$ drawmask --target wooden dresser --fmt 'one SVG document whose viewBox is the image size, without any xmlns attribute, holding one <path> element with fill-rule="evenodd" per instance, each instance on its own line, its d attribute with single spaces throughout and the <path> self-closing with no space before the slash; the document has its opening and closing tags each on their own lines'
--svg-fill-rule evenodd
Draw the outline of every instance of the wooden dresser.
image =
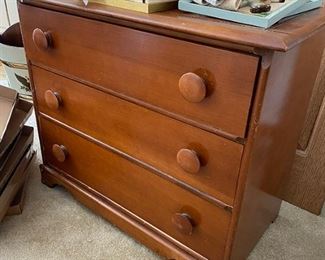
<svg viewBox="0 0 325 260">
<path fill-rule="evenodd" d="M 314 11 L 266 30 L 231 23 L 180 12 L 176 10 L 149 15 L 93 4 L 85 8 L 79 0 L 24 0 L 18 5 L 32 82 L 44 163 L 41 167 L 43 183 L 49 186 L 62 185 L 80 201 L 158 253 L 171 259 L 245 259 L 277 215 L 282 201 L 277 197 L 284 176 L 290 172 L 313 86 L 315 82 L 325 43 L 325 12 L 321 10 Z"/>
</svg>

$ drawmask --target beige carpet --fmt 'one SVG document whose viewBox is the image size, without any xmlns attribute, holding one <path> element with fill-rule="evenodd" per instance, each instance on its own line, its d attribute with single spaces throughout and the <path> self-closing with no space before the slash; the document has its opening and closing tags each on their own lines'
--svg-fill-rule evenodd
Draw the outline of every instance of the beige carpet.
<svg viewBox="0 0 325 260">
<path fill-rule="evenodd" d="M 51 189 L 41 184 L 38 166 L 41 160 L 38 140 L 36 139 L 34 148 L 38 150 L 37 161 L 33 166 L 27 192 L 26 204 L 23 215 L 7 218 L 0 225 L 0 259 L 10 260 L 25 259 L 31 260 L 46 259 L 74 259 L 78 260 L 91 259 L 159 259 L 156 255 L 101 218 L 97 216 L 76 201 L 62 188 Z M 325 217 L 324 210 L 322 216 L 318 217 L 284 202 L 280 214 L 276 221 L 268 230 L 250 256 L 249 260 L 270 260 L 274 259 L 285 260 L 325 260 Z M 34 117 L 30 120 L 29 125 L 35 125 Z"/>
</svg>

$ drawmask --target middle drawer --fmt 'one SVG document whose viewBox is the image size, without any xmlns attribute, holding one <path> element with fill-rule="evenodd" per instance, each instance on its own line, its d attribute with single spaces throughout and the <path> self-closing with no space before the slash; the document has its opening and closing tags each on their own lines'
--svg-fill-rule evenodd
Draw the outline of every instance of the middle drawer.
<svg viewBox="0 0 325 260">
<path fill-rule="evenodd" d="M 168 117 L 86 86 L 36 67 L 33 67 L 34 84 L 39 111 L 125 153 L 187 184 L 232 206 L 235 193 L 243 146 L 236 143 Z"/>
</svg>

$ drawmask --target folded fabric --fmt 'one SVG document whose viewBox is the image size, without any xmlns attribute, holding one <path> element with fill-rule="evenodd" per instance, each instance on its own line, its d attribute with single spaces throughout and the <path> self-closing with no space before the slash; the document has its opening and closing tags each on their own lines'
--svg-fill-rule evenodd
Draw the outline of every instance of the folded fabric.
<svg viewBox="0 0 325 260">
<path fill-rule="evenodd" d="M 221 4 L 220 4 L 219 8 L 221 8 L 229 10 L 233 10 L 237 11 L 240 7 L 241 6 L 242 0 L 226 0 Z"/>
<path fill-rule="evenodd" d="M 202 5 L 212 5 L 216 7 L 217 7 L 225 1 L 226 0 L 192 0 L 196 3 Z"/>
<path fill-rule="evenodd" d="M 210 4 L 214 6 L 218 6 L 223 2 L 226 0 L 192 0 L 196 3 L 202 5 L 208 5 Z"/>
<path fill-rule="evenodd" d="M 212 5 L 212 6 L 224 9 L 236 11 L 239 9 L 242 3 L 242 0 L 192 0 L 196 3 L 202 5 Z"/>
</svg>

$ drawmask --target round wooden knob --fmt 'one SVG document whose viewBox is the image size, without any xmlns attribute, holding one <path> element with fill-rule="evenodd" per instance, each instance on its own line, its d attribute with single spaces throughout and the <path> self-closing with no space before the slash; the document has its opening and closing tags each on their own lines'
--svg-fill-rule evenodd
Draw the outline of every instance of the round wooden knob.
<svg viewBox="0 0 325 260">
<path fill-rule="evenodd" d="M 32 38 L 35 45 L 38 49 L 42 50 L 46 50 L 51 47 L 51 42 L 52 42 L 50 33 L 48 32 L 43 32 L 41 29 L 37 28 L 33 30 L 32 37 Z"/>
<path fill-rule="evenodd" d="M 57 160 L 57 161 L 62 162 L 64 162 L 66 159 L 68 155 L 68 150 L 62 145 L 54 144 L 52 147 L 52 152 L 54 156 Z"/>
<path fill-rule="evenodd" d="M 206 86 L 204 81 L 201 77 L 194 73 L 190 72 L 185 74 L 180 78 L 179 83 L 179 89 L 182 95 L 187 101 L 195 103 L 201 102 L 206 96 Z"/>
<path fill-rule="evenodd" d="M 183 234 L 187 235 L 191 235 L 193 232 L 193 228 L 194 228 L 191 217 L 188 214 L 184 213 L 177 213 L 173 216 L 172 221 L 173 223 L 176 228 Z"/>
<path fill-rule="evenodd" d="M 201 165 L 198 154 L 194 151 L 189 149 L 181 149 L 177 154 L 177 161 L 181 168 L 187 172 L 192 173 L 194 174 L 199 172 Z"/>
<path fill-rule="evenodd" d="M 47 90 L 44 95 L 44 98 L 46 103 L 49 108 L 56 110 L 58 110 L 61 104 L 62 104 L 62 100 L 58 92 L 55 92 L 51 90 Z"/>
</svg>

